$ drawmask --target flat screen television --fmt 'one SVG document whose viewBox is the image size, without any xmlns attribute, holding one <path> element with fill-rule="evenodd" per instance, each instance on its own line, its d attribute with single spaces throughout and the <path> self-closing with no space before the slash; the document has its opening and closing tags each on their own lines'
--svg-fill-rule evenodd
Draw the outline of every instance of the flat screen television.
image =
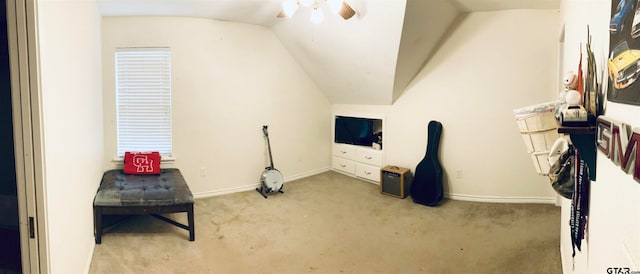
<svg viewBox="0 0 640 274">
<path fill-rule="evenodd" d="M 378 142 L 378 134 L 382 134 L 377 131 L 382 120 L 355 117 L 341 116 L 335 116 L 335 134 L 334 143 L 340 143 L 356 145 L 371 146 L 373 142 Z"/>
</svg>

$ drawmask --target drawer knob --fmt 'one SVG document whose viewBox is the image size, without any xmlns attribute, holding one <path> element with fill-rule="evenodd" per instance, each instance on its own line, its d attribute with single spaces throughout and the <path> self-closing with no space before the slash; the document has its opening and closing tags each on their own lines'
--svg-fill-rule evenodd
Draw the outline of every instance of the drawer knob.
<svg viewBox="0 0 640 274">
<path fill-rule="evenodd" d="M 346 154 L 348 152 L 344 151 L 339 151 L 343 154 Z"/>
<path fill-rule="evenodd" d="M 370 156 L 365 156 L 365 159 L 370 160 L 373 158 Z"/>
</svg>

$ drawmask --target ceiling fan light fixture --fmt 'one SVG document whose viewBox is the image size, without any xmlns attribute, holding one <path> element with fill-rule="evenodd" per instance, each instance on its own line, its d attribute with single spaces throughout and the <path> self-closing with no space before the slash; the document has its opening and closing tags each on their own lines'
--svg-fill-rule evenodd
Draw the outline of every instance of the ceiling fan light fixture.
<svg viewBox="0 0 640 274">
<path fill-rule="evenodd" d="M 338 13 L 344 20 L 347 20 L 354 16 L 356 14 L 355 10 L 353 10 L 351 6 L 344 2 L 343 1 L 340 9 Z"/>
<path fill-rule="evenodd" d="M 282 11 L 286 17 L 287 17 L 291 18 L 298 8 L 298 4 L 296 0 L 286 0 L 282 2 Z"/>
<path fill-rule="evenodd" d="M 314 7 L 314 8 L 311 13 L 310 21 L 315 24 L 317 24 L 321 23 L 324 19 L 324 15 L 322 11 L 317 7 Z"/>
<path fill-rule="evenodd" d="M 321 7 L 322 2 L 326 4 L 331 13 L 339 15 L 345 20 L 348 20 L 356 14 L 355 10 L 343 0 L 283 0 L 282 4 L 282 8 L 276 16 L 278 18 L 292 18 L 292 17 L 300 6 L 308 6 L 313 8 L 311 12 L 310 20 L 317 25 L 325 19 Z"/>
</svg>

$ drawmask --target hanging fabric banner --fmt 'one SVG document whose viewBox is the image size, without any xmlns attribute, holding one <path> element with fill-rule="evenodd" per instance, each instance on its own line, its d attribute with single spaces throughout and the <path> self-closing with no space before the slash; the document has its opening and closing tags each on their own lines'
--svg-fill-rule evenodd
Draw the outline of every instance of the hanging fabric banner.
<svg viewBox="0 0 640 274">
<path fill-rule="evenodd" d="M 574 192 L 572 199 L 571 214 L 570 224 L 573 253 L 572 256 L 575 257 L 576 252 L 576 248 L 581 252 L 581 243 L 584 238 L 588 219 L 589 193 L 590 189 L 590 181 L 588 175 L 588 168 L 585 161 L 580 156 L 579 152 L 576 150 L 576 155 L 575 160 L 576 160 Z"/>
</svg>

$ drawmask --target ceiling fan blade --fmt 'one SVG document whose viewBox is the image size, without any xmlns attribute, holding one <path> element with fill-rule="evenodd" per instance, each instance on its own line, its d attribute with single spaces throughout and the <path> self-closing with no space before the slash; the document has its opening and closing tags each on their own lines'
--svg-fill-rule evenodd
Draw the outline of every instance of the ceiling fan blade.
<svg viewBox="0 0 640 274">
<path fill-rule="evenodd" d="M 345 2 L 343 2 L 342 6 L 338 13 L 344 20 L 347 20 L 354 16 L 356 14 L 355 10 L 351 9 L 353 8 Z"/>
</svg>

